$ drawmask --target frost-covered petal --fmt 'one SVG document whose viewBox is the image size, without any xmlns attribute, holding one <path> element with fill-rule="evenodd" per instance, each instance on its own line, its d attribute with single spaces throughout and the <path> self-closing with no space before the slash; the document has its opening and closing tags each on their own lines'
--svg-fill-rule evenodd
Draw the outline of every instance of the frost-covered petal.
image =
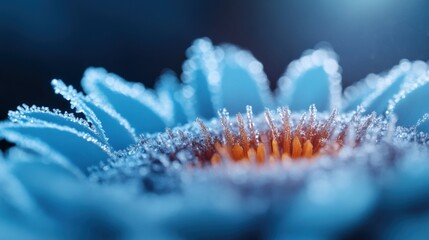
<svg viewBox="0 0 429 240">
<path fill-rule="evenodd" d="M 88 167 L 95 165 L 109 157 L 111 153 L 109 147 L 101 143 L 96 139 L 86 133 L 79 132 L 66 126 L 61 126 L 50 123 L 22 123 L 18 124 L 8 123 L 0 123 L 0 137 L 25 148 L 30 149 L 40 154 L 47 156 L 76 173 L 76 167 L 85 173 Z"/>
<path fill-rule="evenodd" d="M 185 102 L 182 90 L 177 78 L 172 72 L 165 72 L 160 78 L 157 83 L 156 87 L 156 91 L 159 98 L 163 107 L 169 109 L 168 112 L 173 115 L 170 117 L 173 118 L 173 122 L 176 124 L 182 124 L 187 123 L 188 119 L 185 108 Z"/>
<path fill-rule="evenodd" d="M 416 125 L 416 129 L 420 131 L 427 132 L 425 133 L 429 132 L 429 113 L 425 113 L 418 119 Z"/>
<path fill-rule="evenodd" d="M 107 73 L 103 68 L 88 68 L 85 72 L 82 82 L 82 86 L 86 93 L 101 103 L 109 105 L 128 121 L 135 130 L 137 134 L 147 133 L 151 133 L 164 130 L 165 128 L 172 119 L 167 119 L 169 113 L 165 109 L 159 106 L 159 101 L 153 92 L 144 88 L 143 84 L 127 82 L 113 73 Z"/>
<path fill-rule="evenodd" d="M 194 119 L 197 117 L 208 119 L 215 116 L 216 110 L 213 104 L 213 91 L 216 91 L 217 83 L 219 79 L 218 63 L 214 52 L 214 48 L 210 40 L 206 38 L 195 40 L 191 47 L 187 51 L 188 60 L 185 61 L 183 65 L 183 70 L 182 79 L 185 84 L 183 90 L 183 94 L 187 103 L 186 110 L 189 116 L 189 118 Z"/>
<path fill-rule="evenodd" d="M 410 62 L 406 60 L 402 60 L 400 64 L 392 68 L 386 76 L 382 77 L 382 80 L 376 83 L 376 88 L 362 103 L 362 107 L 364 107 L 368 113 L 375 111 L 376 113 L 380 114 L 384 114 L 387 109 L 389 100 L 390 100 L 402 89 L 404 85 L 408 84 L 412 84 L 418 77 L 426 71 L 426 65 L 423 61 Z"/>
<path fill-rule="evenodd" d="M 336 54 L 332 50 L 321 48 L 316 50 L 310 50 L 304 53 L 301 58 L 290 63 L 284 75 L 279 79 L 277 93 L 276 91 L 278 105 L 288 105 L 291 110 L 306 110 L 310 105 L 314 104 L 321 111 L 327 111 L 331 109 L 341 107 L 341 68 L 339 67 Z"/>
<path fill-rule="evenodd" d="M 196 40 L 189 51 L 190 58 L 184 66 L 184 88 L 169 74 L 162 76 L 156 92 L 148 91 L 141 85 L 128 84 L 118 77 L 99 69 L 88 70 L 86 78 L 97 78 L 85 88 L 91 95 L 87 97 L 57 80 L 53 80 L 55 90 L 69 100 L 78 113 L 83 113 L 87 119 L 83 120 L 43 108 L 22 107 L 9 115 L 12 122 L 0 123 L 0 134 L 19 145 L 9 150 L 4 164 L 0 163 L 0 232 L 0 238 L 29 238 L 18 232 L 29 231 L 40 239 L 57 239 L 66 235 L 72 239 L 113 237 L 123 239 L 207 238 L 322 239 L 381 237 L 388 239 L 397 236 L 404 238 L 426 236 L 428 205 L 429 167 L 427 163 L 429 135 L 414 130 L 429 129 L 429 112 L 424 101 L 429 90 L 429 77 L 411 78 L 413 74 L 421 75 L 410 62 L 410 70 L 406 74 L 371 75 L 363 81 L 346 90 L 344 110 L 352 111 L 344 114 L 326 110 L 340 107 L 339 69 L 335 54 L 322 48 L 306 54 L 294 63 L 279 85 L 278 103 L 291 105 L 293 113 L 286 107 L 253 116 L 252 107 L 244 107 L 250 100 L 255 112 L 271 103 L 261 96 L 270 96 L 260 63 L 243 51 L 229 46 L 213 47 L 208 39 Z M 136 131 L 118 109 L 140 103 L 134 92 L 149 94 L 162 112 L 158 115 L 167 123 L 185 123 L 197 116 L 211 118 L 217 108 L 226 107 L 233 113 L 246 110 L 246 114 L 230 117 L 225 109 L 220 111 L 219 119 L 203 119 L 155 134 L 147 134 L 138 144 Z M 369 110 L 383 112 L 387 100 L 389 104 L 387 116 L 363 115 L 362 103 Z M 234 91 L 250 93 L 254 98 L 235 98 Z M 18 150 L 41 158 L 16 156 Z M 90 166 L 89 182 L 80 174 Z M 102 153 L 92 157 L 95 148 Z M 307 113 L 300 112 L 313 103 Z"/>
<path fill-rule="evenodd" d="M 269 83 L 267 77 L 263 71 L 263 67 L 261 63 L 254 58 L 250 52 L 242 50 L 232 45 L 225 45 L 216 48 L 216 52 L 218 59 L 220 76 L 213 76 L 216 78 L 216 88 L 213 99 L 215 107 L 218 109 L 226 107 L 231 114 L 235 114 L 243 110 L 248 105 L 252 106 L 254 113 L 260 113 L 267 107 L 272 107 L 272 98 L 269 87 Z"/>
<path fill-rule="evenodd" d="M 382 80 L 380 76 L 375 74 L 369 74 L 367 77 L 348 87 L 344 90 L 343 103 L 342 107 L 343 111 L 348 112 L 356 110 L 369 95 L 375 91 L 376 87 L 376 83 Z"/>
<path fill-rule="evenodd" d="M 428 98 L 429 92 L 429 75 L 426 74 L 421 76 L 414 82 L 403 87 L 403 89 L 392 98 L 389 102 L 388 108 L 386 112 L 387 115 L 394 114 L 397 116 L 397 121 L 398 125 L 406 127 L 410 127 L 417 126 L 417 129 L 427 132 L 429 131 L 429 126 L 427 123 L 426 114 L 429 113 L 429 106 L 425 100 Z"/>
<path fill-rule="evenodd" d="M 96 129 L 98 133 L 103 139 L 104 143 L 108 142 L 114 149 L 123 149 L 136 142 L 137 138 L 134 130 L 127 121 L 117 113 L 114 109 L 101 105 L 77 92 L 73 87 L 67 86 L 60 80 L 53 80 L 51 83 L 56 93 L 62 95 L 66 100 L 70 101 L 71 108 L 75 108 L 78 113 L 83 113 L 89 122 L 91 122 Z"/>
<path fill-rule="evenodd" d="M 15 123 L 30 122 L 51 123 L 55 124 L 69 127 L 78 130 L 76 131 L 87 133 L 96 138 L 102 139 L 97 133 L 95 129 L 84 119 L 77 118 L 72 114 L 66 113 L 62 113 L 58 110 L 52 111 L 45 107 L 38 107 L 34 106 L 30 107 L 26 105 L 22 105 L 17 108 L 17 111 L 9 111 L 8 115 L 10 120 Z"/>
</svg>

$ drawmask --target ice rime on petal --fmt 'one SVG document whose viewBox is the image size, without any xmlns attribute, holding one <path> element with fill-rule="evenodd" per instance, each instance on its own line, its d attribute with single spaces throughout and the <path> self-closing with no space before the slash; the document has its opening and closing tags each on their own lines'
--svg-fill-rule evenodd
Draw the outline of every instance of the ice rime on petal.
<svg viewBox="0 0 429 240">
<path fill-rule="evenodd" d="M 417 127 L 417 129 L 428 132 L 429 130 L 429 125 L 425 122 L 428 120 L 426 116 L 429 112 L 429 105 L 426 100 L 428 98 L 429 88 L 429 75 L 426 74 L 419 77 L 419 79 L 414 82 L 408 84 L 398 93 L 389 102 L 388 108 L 386 112 L 387 115 L 394 114 L 397 116 L 397 121 L 398 125 L 406 127 Z"/>
<path fill-rule="evenodd" d="M 108 143 L 115 149 L 123 149 L 136 142 L 137 138 L 134 130 L 127 121 L 114 110 L 106 106 L 101 106 L 82 94 L 77 92 L 73 87 L 67 86 L 60 80 L 53 80 L 51 83 L 56 93 L 62 95 L 66 100 L 70 101 L 71 108 L 76 108 L 77 113 L 83 113 L 89 122 L 93 124 L 99 134 L 102 138 L 104 143 Z"/>
<path fill-rule="evenodd" d="M 306 51 L 301 58 L 292 62 L 288 67 L 285 74 L 279 79 L 277 93 L 277 103 L 280 105 L 288 105 L 294 111 L 305 110 L 312 104 L 314 104 L 319 111 L 328 111 L 335 108 L 339 109 L 341 106 L 341 69 L 338 64 L 336 55 L 332 50 L 326 49 L 319 49 Z"/>
<path fill-rule="evenodd" d="M 137 134 L 147 133 L 147 132 L 151 133 L 165 130 L 165 128 L 171 121 L 168 117 L 168 111 L 159 106 L 159 102 L 155 95 L 152 91 L 145 89 L 141 83 L 134 83 L 128 82 L 116 75 L 111 73 L 107 73 L 103 68 L 88 68 L 85 73 L 81 84 L 86 93 L 99 102 L 110 106 L 123 117 L 127 120 L 136 131 Z"/>
<path fill-rule="evenodd" d="M 215 93 L 214 91 L 214 105 L 217 109 L 226 107 L 232 115 L 239 112 L 248 105 L 252 106 L 254 112 L 258 114 L 264 111 L 265 107 L 272 107 L 272 97 L 270 92 L 268 79 L 263 71 L 263 67 L 261 63 L 254 58 L 250 52 L 242 50 L 232 45 L 226 45 L 216 48 L 216 53 L 218 58 L 220 77 L 219 87 Z"/>
<path fill-rule="evenodd" d="M 343 111 L 348 112 L 353 111 L 357 109 L 367 97 L 375 91 L 377 82 L 381 81 L 381 77 L 376 74 L 369 74 L 366 78 L 348 87 L 344 90 L 343 103 Z"/>
<path fill-rule="evenodd" d="M 157 83 L 156 87 L 156 91 L 159 98 L 163 107 L 167 108 L 171 116 L 170 116 L 175 124 L 182 124 L 187 123 L 188 120 L 184 106 L 184 98 L 182 90 L 177 78 L 176 77 L 173 72 L 167 72 L 162 75 Z"/>
<path fill-rule="evenodd" d="M 106 160 L 111 154 L 109 147 L 101 143 L 96 139 L 86 133 L 81 132 L 66 126 L 61 126 L 50 123 L 22 123 L 18 124 L 10 123 L 2 123 L 0 126 L 0 137 L 3 138 L 20 146 L 51 158 L 60 164 L 70 169 L 75 172 L 75 167 L 86 173 L 87 168 L 97 164 L 101 161 Z"/>
<path fill-rule="evenodd" d="M 421 130 L 419 131 L 429 132 L 429 113 L 425 113 L 423 116 L 418 119 L 416 125 L 416 129 Z"/>
<path fill-rule="evenodd" d="M 375 91 L 374 91 L 362 102 L 362 106 L 366 109 L 367 113 L 373 112 L 374 111 L 379 114 L 384 114 L 387 109 L 388 103 L 391 98 L 400 91 L 404 84 L 410 84 L 415 81 L 418 76 L 426 71 L 426 65 L 423 61 L 410 62 L 406 60 L 402 60 L 400 64 L 392 68 L 387 75 L 382 78 L 382 80 L 377 83 Z"/>
<path fill-rule="evenodd" d="M 210 40 L 206 38 L 195 40 L 192 46 L 187 51 L 188 60 L 185 61 L 183 65 L 183 70 L 182 79 L 185 84 L 183 90 L 183 94 L 187 103 L 186 111 L 189 115 L 188 118 L 193 119 L 197 117 L 208 119 L 214 117 L 216 114 L 216 110 L 213 105 L 213 92 L 218 91 L 219 81 L 218 63 L 214 51 L 213 46 Z"/>
<path fill-rule="evenodd" d="M 89 125 L 89 123 L 85 120 L 80 118 L 76 118 L 73 114 L 69 113 L 62 113 L 56 109 L 52 111 L 45 107 L 41 107 L 22 105 L 17 108 L 17 111 L 9 111 L 8 115 L 10 120 L 17 123 L 29 122 L 50 123 L 65 126 L 76 129 L 77 131 L 87 133 L 94 137 L 102 141 L 102 137 L 99 136 L 94 127 Z"/>
</svg>

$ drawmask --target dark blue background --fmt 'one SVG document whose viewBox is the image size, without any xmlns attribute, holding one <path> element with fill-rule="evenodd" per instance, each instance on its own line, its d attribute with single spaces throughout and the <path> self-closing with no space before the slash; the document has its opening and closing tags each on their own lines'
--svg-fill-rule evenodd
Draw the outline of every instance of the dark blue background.
<svg viewBox="0 0 429 240">
<path fill-rule="evenodd" d="M 289 62 L 299 57 L 303 50 L 313 47 L 321 41 L 328 41 L 340 56 L 340 63 L 343 68 L 343 83 L 347 85 L 364 77 L 371 72 L 380 72 L 394 66 L 401 58 L 429 60 L 429 0 L 324 0 L 308 1 L 304 0 L 286 1 L 265 0 L 261 1 L 200 1 L 154 0 L 150 1 L 110 0 L 91 1 L 85 0 L 62 1 L 54 0 L 14 0 L 0 2 L 0 117 L 4 118 L 8 109 L 14 109 L 19 104 L 24 103 L 67 108 L 68 104 L 52 92 L 49 82 L 53 78 L 60 78 L 80 89 L 79 82 L 85 68 L 89 66 L 102 66 L 132 81 L 140 81 L 151 87 L 164 68 L 169 68 L 180 74 L 182 63 L 185 59 L 185 50 L 196 37 L 208 36 L 216 43 L 231 42 L 251 51 L 263 64 L 273 87 Z"/>
</svg>

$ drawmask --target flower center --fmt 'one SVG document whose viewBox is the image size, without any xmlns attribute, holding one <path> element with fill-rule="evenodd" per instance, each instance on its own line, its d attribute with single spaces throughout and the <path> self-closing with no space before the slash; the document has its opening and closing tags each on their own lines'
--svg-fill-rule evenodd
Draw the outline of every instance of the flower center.
<svg viewBox="0 0 429 240">
<path fill-rule="evenodd" d="M 288 107 L 279 108 L 275 116 L 267 109 L 264 114 L 266 121 L 260 121 L 255 124 L 251 107 L 247 106 L 246 123 L 244 120 L 242 114 L 238 113 L 234 119 L 230 119 L 228 112 L 224 109 L 218 113 L 223 130 L 220 136 L 214 136 L 210 132 L 205 124 L 200 119 L 196 119 L 198 124 L 204 137 L 204 141 L 202 149 L 198 155 L 198 159 L 202 165 L 218 165 L 224 161 L 235 162 L 263 164 L 271 162 L 304 159 L 311 159 L 323 154 L 332 155 L 337 154 L 340 149 L 344 146 L 346 142 L 350 142 L 352 147 L 359 145 L 363 136 L 373 120 L 375 116 L 371 115 L 367 119 L 356 124 L 352 127 L 350 123 L 355 121 L 336 121 L 336 110 L 333 110 L 328 117 L 323 120 L 319 120 L 316 115 L 317 109 L 313 106 L 310 107 L 307 120 L 305 112 L 300 118 L 292 117 Z"/>
</svg>

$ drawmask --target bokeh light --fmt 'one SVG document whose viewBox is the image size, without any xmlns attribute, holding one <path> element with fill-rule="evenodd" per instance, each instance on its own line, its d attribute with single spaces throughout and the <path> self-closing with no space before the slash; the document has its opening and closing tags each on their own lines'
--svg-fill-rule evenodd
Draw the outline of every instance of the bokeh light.
<svg viewBox="0 0 429 240">
<path fill-rule="evenodd" d="M 403 58 L 414 59 L 429 59 L 429 13 L 429 2 L 422 0 L 395 1 L 379 0 L 347 1 L 325 0 L 282 1 L 272 0 L 262 1 L 250 0 L 245 2 L 233 1 L 187 1 L 177 2 L 172 0 L 120 1 L 56 1 L 52 0 L 32 1 L 0 1 L 0 77 L 2 84 L 0 91 L 0 116 L 5 117 L 7 111 L 24 102 L 42 105 L 52 105 L 63 108 L 68 106 L 50 93 L 49 82 L 52 78 L 60 78 L 77 87 L 86 66 L 102 66 L 132 81 L 139 81 L 151 87 L 166 67 L 180 74 L 185 50 L 195 38 L 207 36 L 216 43 L 229 42 L 251 51 L 263 65 L 273 87 L 290 62 L 299 57 L 302 52 L 322 42 L 329 43 L 338 54 L 343 71 L 343 82 L 346 86 L 365 77 L 369 72 L 379 73 L 398 63 Z"/>
</svg>

